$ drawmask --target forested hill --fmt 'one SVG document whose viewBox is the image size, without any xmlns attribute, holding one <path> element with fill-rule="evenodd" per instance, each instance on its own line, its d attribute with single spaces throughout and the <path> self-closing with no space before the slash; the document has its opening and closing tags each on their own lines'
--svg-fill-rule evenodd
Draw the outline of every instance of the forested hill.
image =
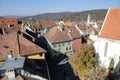
<svg viewBox="0 0 120 80">
<path fill-rule="evenodd" d="M 52 13 L 47 13 L 35 15 L 34 16 L 22 17 L 21 19 L 31 18 L 34 19 L 38 19 L 53 20 L 61 20 L 59 19 L 74 21 L 86 21 L 88 16 L 88 14 L 90 14 L 91 20 L 99 21 L 103 21 L 107 12 L 107 9 L 99 9 L 95 10 L 91 10 L 79 12 L 66 12 Z"/>
</svg>

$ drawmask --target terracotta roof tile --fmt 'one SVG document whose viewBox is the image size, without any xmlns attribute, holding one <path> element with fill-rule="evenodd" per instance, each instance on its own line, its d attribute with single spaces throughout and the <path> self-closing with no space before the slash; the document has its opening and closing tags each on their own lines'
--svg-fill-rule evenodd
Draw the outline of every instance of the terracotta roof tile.
<svg viewBox="0 0 120 80">
<path fill-rule="evenodd" d="M 20 47 L 20 55 L 29 55 L 39 53 L 46 52 L 44 49 L 33 43 L 28 40 L 20 35 L 19 34 Z"/>
<path fill-rule="evenodd" d="M 12 28 L 13 27 L 17 27 L 18 26 L 17 19 L 15 18 L 0 18 L 0 21 L 1 27 L 6 29 L 7 27 L 8 29 L 8 24 L 10 24 Z"/>
<path fill-rule="evenodd" d="M 68 31 L 66 30 L 61 30 L 57 27 L 53 27 L 45 36 L 51 43 L 55 43 L 67 41 L 71 40 L 71 39 L 68 34 Z"/>
<path fill-rule="evenodd" d="M 49 30 L 47 34 L 45 34 L 45 36 L 51 43 L 55 43 L 67 41 L 73 40 L 81 37 L 80 33 L 79 32 L 76 27 L 72 26 L 73 27 L 66 28 L 62 27 L 64 28 L 53 27 L 50 31 Z"/>
<path fill-rule="evenodd" d="M 68 29 L 70 34 L 73 40 L 74 39 L 82 37 L 81 36 L 79 32 L 75 26 L 71 26 L 73 27 L 69 27 L 69 29 Z"/>
<path fill-rule="evenodd" d="M 73 25 L 73 22 L 65 22 L 61 25 L 64 26 L 69 26 L 69 27 Z"/>
<path fill-rule="evenodd" d="M 108 38 L 118 40 L 120 40 L 120 8 L 116 9 L 118 8 L 114 9 L 109 9 L 107 14 L 106 17 L 106 18 L 103 25 L 100 33 L 100 37 Z"/>
<path fill-rule="evenodd" d="M 16 78 L 16 80 L 24 80 L 19 74 Z M 9 76 L 5 76 L 1 79 L 0 80 L 9 80 L 8 77 Z"/>
<path fill-rule="evenodd" d="M 1 80 L 8 80 L 8 76 L 4 76 L 4 77 L 0 79 Z"/>
<path fill-rule="evenodd" d="M 81 39 L 77 39 L 73 41 L 73 43 L 72 47 L 73 51 L 77 51 L 80 50 L 81 44 Z"/>
<path fill-rule="evenodd" d="M 18 43 L 17 34 L 7 34 L 0 36 L 0 61 L 5 60 L 7 56 L 7 53 L 11 51 L 13 52 L 13 57 L 18 57 L 21 55 L 28 55 L 35 54 L 43 52 L 47 52 L 45 50 L 35 44 L 23 37 L 24 36 L 19 35 L 20 50 L 20 55 L 19 54 L 19 50 Z"/>
<path fill-rule="evenodd" d="M 19 74 L 16 78 L 16 80 L 24 80 Z"/>
<path fill-rule="evenodd" d="M 32 25 L 32 28 L 51 28 L 55 26 L 55 22 L 53 21 L 41 20 L 40 20 L 36 22 Z"/>
<path fill-rule="evenodd" d="M 19 29 L 20 31 L 20 24 L 19 26 L 18 22 L 16 18 L 0 18 L 0 28 L 2 28 L 6 31 L 4 32 L 8 34 L 9 33 L 13 33 L 18 31 Z M 9 26 L 8 27 L 8 25 L 9 25 Z"/>
</svg>

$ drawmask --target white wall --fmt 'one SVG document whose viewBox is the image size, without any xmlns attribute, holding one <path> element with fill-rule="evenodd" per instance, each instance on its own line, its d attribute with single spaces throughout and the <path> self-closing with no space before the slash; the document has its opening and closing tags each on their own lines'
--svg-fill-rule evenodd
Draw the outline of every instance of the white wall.
<svg viewBox="0 0 120 80">
<path fill-rule="evenodd" d="M 114 40 L 103 38 L 99 38 L 94 44 L 94 45 L 96 52 L 97 53 L 98 53 L 100 57 L 99 60 L 101 63 L 100 65 L 106 68 L 110 67 L 109 66 L 109 65 L 111 58 L 113 58 L 115 62 L 114 66 L 115 68 L 118 63 L 120 54 L 120 41 Z M 108 42 L 108 45 L 106 53 L 106 57 L 104 56 L 105 46 L 106 42 Z"/>
</svg>

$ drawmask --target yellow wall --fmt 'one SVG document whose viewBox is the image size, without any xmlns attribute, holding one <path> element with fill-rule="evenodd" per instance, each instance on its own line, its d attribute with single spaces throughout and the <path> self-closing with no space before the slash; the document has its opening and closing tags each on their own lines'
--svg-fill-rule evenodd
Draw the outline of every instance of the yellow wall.
<svg viewBox="0 0 120 80">
<path fill-rule="evenodd" d="M 4 62 L 5 61 L 0 61 L 0 67 Z"/>
<path fill-rule="evenodd" d="M 30 55 L 30 56 L 28 56 L 29 59 L 45 59 L 45 54 L 44 53 L 36 54 L 35 55 Z M 41 55 L 40 55 L 41 54 Z"/>
</svg>

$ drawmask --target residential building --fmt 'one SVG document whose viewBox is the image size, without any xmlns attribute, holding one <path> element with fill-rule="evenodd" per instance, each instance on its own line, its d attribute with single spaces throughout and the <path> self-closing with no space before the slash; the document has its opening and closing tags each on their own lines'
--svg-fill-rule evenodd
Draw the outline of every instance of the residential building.
<svg viewBox="0 0 120 80">
<path fill-rule="evenodd" d="M 115 8 L 117 9 L 109 9 L 107 13 L 106 17 L 102 26 L 102 28 L 99 34 L 99 38 L 98 39 L 94 44 L 97 56 L 98 56 L 98 59 L 100 63 L 99 64 L 104 67 L 107 68 L 109 68 L 109 66 L 111 62 L 112 61 L 113 61 L 112 66 L 112 68 L 115 68 L 115 71 L 118 71 L 116 72 L 120 71 L 120 65 L 117 63 L 120 63 L 120 8 Z"/>
<path fill-rule="evenodd" d="M 55 26 L 55 25 L 54 21 L 40 20 L 38 20 L 34 23 L 33 23 L 31 27 L 34 32 L 38 34 L 42 35 L 46 33 L 48 31 L 53 27 Z"/>
<path fill-rule="evenodd" d="M 46 50 L 45 50 L 39 46 L 34 43 L 32 43 L 36 40 L 32 37 L 26 35 L 28 34 L 22 33 L 20 34 L 5 34 L 0 36 L 0 63 L 2 64 L 7 57 L 7 53 L 11 51 L 12 51 L 12 55 L 14 58 L 19 57 L 26 57 L 32 59 L 45 59 L 45 56 Z M 26 38 L 24 37 L 28 37 L 28 39 Z M 33 41 L 28 40 L 30 39 Z"/>
<path fill-rule="evenodd" d="M 22 57 L 23 58 L 16 58 L 10 57 L 10 54 L 9 54 L 7 59 L 5 60 L 4 64 L 0 66 L 0 79 L 3 80 L 50 80 L 50 78 L 48 76 L 49 72 L 48 74 L 47 66 L 45 60 L 35 60 L 26 58 L 26 59 Z"/>
<path fill-rule="evenodd" d="M 18 22 L 16 18 L 0 18 L 0 34 L 5 34 L 6 32 L 6 34 L 10 33 L 14 33 L 18 31 L 20 29 L 20 25 L 21 23 L 19 21 Z"/>
<path fill-rule="evenodd" d="M 59 27 L 53 27 L 48 33 L 47 32 L 45 36 L 49 44 L 48 48 L 48 52 L 50 52 L 53 57 L 57 57 L 61 55 L 61 54 L 65 55 L 69 55 L 73 53 L 75 51 L 74 48 L 75 50 L 75 45 L 81 45 L 81 37 L 78 30 L 74 26 L 65 28 L 66 27 L 62 27 L 58 26 Z M 71 45 L 75 44 L 74 45 L 74 46 Z"/>
</svg>

